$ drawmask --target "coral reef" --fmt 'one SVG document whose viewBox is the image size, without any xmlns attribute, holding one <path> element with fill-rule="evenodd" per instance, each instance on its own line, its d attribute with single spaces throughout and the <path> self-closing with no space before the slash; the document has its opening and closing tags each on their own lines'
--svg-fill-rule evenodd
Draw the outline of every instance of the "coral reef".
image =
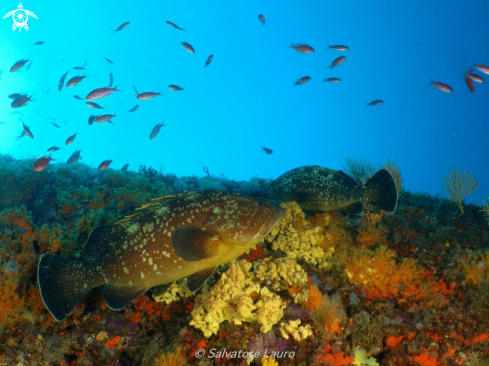
<svg viewBox="0 0 489 366">
<path fill-rule="evenodd" d="M 107 169 L 101 172 L 81 164 L 54 164 L 42 172 L 32 172 L 32 160 L 17 160 L 0 155 L 0 178 L 3 184 L 0 196 L 0 364 L 61 366 L 70 365 L 248 365 L 431 365 L 486 365 L 489 354 L 489 268 L 487 202 L 481 207 L 461 202 L 462 208 L 443 198 L 404 190 L 397 166 L 389 162 L 378 166 L 390 170 L 399 185 L 400 196 L 396 212 L 388 214 L 366 204 L 363 216 L 352 216 L 329 212 L 307 217 L 294 202 L 285 204 L 286 216 L 262 243 L 230 264 L 220 266 L 203 290 L 191 294 L 184 281 L 158 286 L 119 311 L 110 310 L 102 299 L 100 288 L 92 290 L 77 306 L 67 319 L 58 323 L 45 308 L 37 287 L 37 264 L 42 253 L 52 253 L 79 259 L 88 236 L 95 226 L 113 223 L 154 198 L 183 190 L 216 188 L 264 197 L 270 181 L 256 177 L 246 182 L 237 182 L 202 171 L 203 177 L 180 177 L 143 166 L 137 171 Z M 351 170 L 359 181 L 366 180 L 377 167 L 364 161 L 350 160 Z M 206 357 L 198 358 L 203 349 Z"/>
</svg>

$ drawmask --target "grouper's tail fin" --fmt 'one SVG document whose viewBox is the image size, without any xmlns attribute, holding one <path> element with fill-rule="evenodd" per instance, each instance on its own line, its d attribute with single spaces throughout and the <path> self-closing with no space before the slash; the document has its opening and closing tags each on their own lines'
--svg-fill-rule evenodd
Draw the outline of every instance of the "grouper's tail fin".
<svg viewBox="0 0 489 366">
<path fill-rule="evenodd" d="M 50 254 L 44 254 L 39 261 L 38 270 L 38 280 L 41 297 L 46 307 L 57 321 L 63 321 L 82 298 L 90 291 L 93 286 L 89 286 L 84 283 L 82 276 L 83 261 L 58 256 Z"/>
<path fill-rule="evenodd" d="M 397 206 L 398 196 L 397 190 L 394 179 L 390 173 L 385 169 L 381 169 L 369 179 L 363 187 L 366 191 L 364 196 L 366 203 L 376 206 L 382 210 L 389 212 L 394 212 Z"/>
</svg>

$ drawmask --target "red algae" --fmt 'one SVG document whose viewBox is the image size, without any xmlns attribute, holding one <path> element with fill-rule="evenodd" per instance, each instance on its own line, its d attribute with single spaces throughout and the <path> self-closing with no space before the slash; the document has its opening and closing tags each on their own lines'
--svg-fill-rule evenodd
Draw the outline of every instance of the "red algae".
<svg viewBox="0 0 489 366">
<path fill-rule="evenodd" d="M 109 349 L 113 348 L 118 345 L 121 339 L 121 337 L 119 336 L 117 336 L 112 339 L 107 341 L 106 344 Z"/>
</svg>

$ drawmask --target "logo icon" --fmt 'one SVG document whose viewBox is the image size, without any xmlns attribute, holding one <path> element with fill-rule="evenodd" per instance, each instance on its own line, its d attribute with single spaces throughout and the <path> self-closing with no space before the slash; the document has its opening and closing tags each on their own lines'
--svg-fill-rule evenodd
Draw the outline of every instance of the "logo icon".
<svg viewBox="0 0 489 366">
<path fill-rule="evenodd" d="M 29 30 L 28 19 L 29 15 L 37 19 L 38 18 L 33 12 L 23 9 L 23 5 L 19 2 L 18 8 L 9 12 L 3 17 L 4 19 L 7 17 L 12 16 L 14 25 L 13 23 L 12 30 L 14 31 L 18 28 L 20 32 L 23 27 L 27 32 Z"/>
</svg>

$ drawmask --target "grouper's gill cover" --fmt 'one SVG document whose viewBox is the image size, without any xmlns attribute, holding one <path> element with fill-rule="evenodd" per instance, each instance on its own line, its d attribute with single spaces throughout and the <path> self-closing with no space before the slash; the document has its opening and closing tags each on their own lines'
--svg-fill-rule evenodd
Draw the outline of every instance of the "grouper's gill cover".
<svg viewBox="0 0 489 366">
<path fill-rule="evenodd" d="M 396 209 L 398 196 L 394 179 L 387 170 L 381 169 L 368 180 L 365 185 L 360 185 L 352 178 L 343 172 L 317 166 L 305 166 L 288 171 L 273 181 L 268 193 L 270 199 L 280 202 L 286 202 L 295 201 L 306 213 L 313 214 L 317 211 L 325 211 L 336 210 L 359 215 L 363 210 L 364 203 L 376 206 L 385 211 L 392 212 Z"/>
<path fill-rule="evenodd" d="M 237 257 L 259 242 L 284 217 L 285 209 L 269 202 L 222 191 L 199 191 L 182 193 L 156 199 L 114 225 L 101 226 L 94 229 L 88 239 L 83 252 L 83 261 L 45 254 L 41 257 L 38 268 L 38 278 L 41 296 L 47 308 L 58 321 L 64 320 L 80 300 L 93 288 L 103 285 L 102 295 L 110 308 L 120 309 L 155 285 L 169 283 L 186 277 L 189 288 L 194 291 L 198 290 L 212 274 L 219 264 L 225 263 Z"/>
</svg>

